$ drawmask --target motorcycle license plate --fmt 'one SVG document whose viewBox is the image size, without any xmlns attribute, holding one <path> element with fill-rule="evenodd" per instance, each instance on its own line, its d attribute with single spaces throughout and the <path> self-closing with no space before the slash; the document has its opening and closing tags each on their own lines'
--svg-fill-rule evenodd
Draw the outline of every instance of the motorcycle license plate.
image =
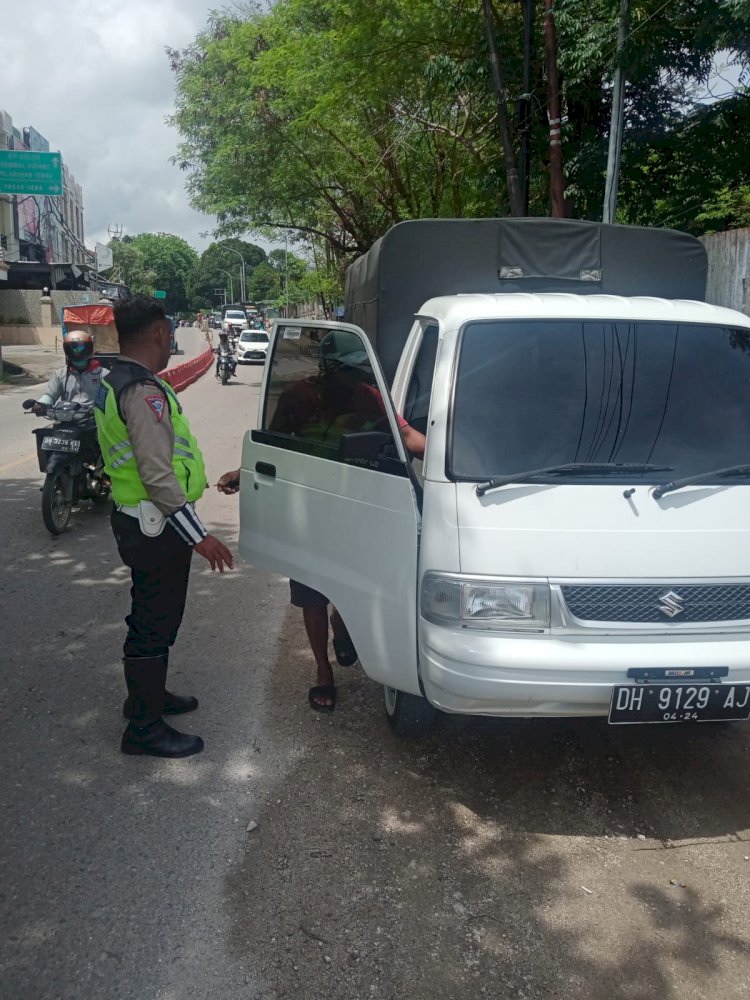
<svg viewBox="0 0 750 1000">
<path fill-rule="evenodd" d="M 678 684 L 646 684 L 618 685 L 613 688 L 609 717 L 609 724 L 693 722 L 745 720 L 750 719 L 750 684 L 718 684 L 682 683 Z"/>
<path fill-rule="evenodd" d="M 51 436 L 45 436 L 42 441 L 42 450 L 73 452 L 79 452 L 81 443 L 79 439 Z"/>
</svg>

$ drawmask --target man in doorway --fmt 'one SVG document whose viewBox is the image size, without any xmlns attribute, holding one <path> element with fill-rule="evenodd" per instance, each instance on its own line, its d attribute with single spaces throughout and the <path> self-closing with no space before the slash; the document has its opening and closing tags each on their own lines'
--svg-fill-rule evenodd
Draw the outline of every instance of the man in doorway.
<svg viewBox="0 0 750 1000">
<path fill-rule="evenodd" d="M 319 351 L 319 371 L 317 376 L 291 383 L 280 396 L 271 426 L 273 430 L 327 445 L 336 445 L 345 433 L 375 429 L 387 423 L 387 415 L 381 394 L 369 377 L 371 373 L 367 357 L 357 337 L 345 330 L 334 330 L 321 341 Z M 295 580 L 290 580 L 290 597 L 292 605 L 301 608 L 306 631 L 317 669 L 317 684 L 309 690 L 309 704 L 315 711 L 329 712 L 335 708 L 336 694 L 333 671 L 329 657 L 329 600 L 324 594 Z M 330 616 L 334 652 L 339 666 L 352 666 L 357 660 L 356 650 L 338 610 L 333 606 Z M 424 456 L 426 437 L 397 415 L 398 423 L 406 449 L 414 457 Z M 217 485 L 220 492 L 230 495 L 239 491 L 240 469 L 222 475 Z"/>
</svg>

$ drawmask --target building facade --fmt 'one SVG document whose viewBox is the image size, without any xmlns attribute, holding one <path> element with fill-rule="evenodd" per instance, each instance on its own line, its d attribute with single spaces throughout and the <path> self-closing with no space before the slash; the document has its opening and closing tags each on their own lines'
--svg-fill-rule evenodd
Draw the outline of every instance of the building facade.
<svg viewBox="0 0 750 1000">
<path fill-rule="evenodd" d="M 63 162 L 63 195 L 55 197 L 31 195 L 7 195 L 0 193 L 0 243 L 7 262 L 24 261 L 45 264 L 60 263 L 79 264 L 88 262 L 84 239 L 83 199 L 81 187 Z M 49 143 L 32 125 L 22 129 L 15 126 L 9 113 L 0 110 L 0 149 L 23 150 L 37 152 L 50 152 Z"/>
</svg>

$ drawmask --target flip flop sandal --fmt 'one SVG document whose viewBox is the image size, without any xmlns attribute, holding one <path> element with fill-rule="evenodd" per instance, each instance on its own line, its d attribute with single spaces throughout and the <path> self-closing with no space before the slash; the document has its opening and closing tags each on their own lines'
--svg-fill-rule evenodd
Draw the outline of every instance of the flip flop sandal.
<svg viewBox="0 0 750 1000">
<path fill-rule="evenodd" d="M 358 659 L 358 655 L 351 639 L 341 639 L 333 638 L 333 646 L 337 661 L 340 666 L 347 667 L 354 665 Z"/>
<path fill-rule="evenodd" d="M 334 684 L 322 685 L 311 687 L 309 690 L 308 697 L 310 705 L 314 710 L 322 712 L 331 712 L 335 709 L 336 699 L 336 690 Z M 329 705 L 319 703 L 314 699 L 323 697 L 332 701 Z"/>
</svg>

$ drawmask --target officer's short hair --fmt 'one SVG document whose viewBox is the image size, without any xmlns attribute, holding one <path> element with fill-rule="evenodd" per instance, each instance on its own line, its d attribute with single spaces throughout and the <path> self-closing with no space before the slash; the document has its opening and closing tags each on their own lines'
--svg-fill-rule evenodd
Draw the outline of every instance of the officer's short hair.
<svg viewBox="0 0 750 1000">
<path fill-rule="evenodd" d="M 166 317 L 164 306 L 156 300 L 145 296 L 135 295 L 117 302 L 114 306 L 114 320 L 120 340 L 130 340 L 137 338 L 139 334 L 149 329 L 155 322 L 164 321 Z"/>
</svg>

